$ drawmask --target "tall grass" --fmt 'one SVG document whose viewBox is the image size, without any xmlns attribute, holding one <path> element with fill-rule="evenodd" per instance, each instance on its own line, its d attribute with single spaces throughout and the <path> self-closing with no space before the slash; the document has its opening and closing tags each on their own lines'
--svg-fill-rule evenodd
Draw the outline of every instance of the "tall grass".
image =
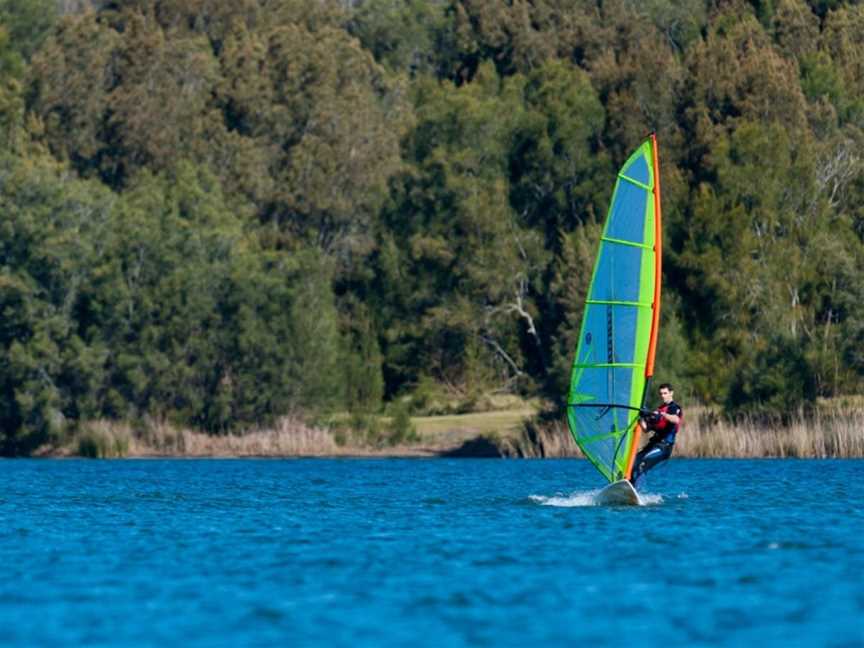
<svg viewBox="0 0 864 648">
<path fill-rule="evenodd" d="M 132 456 L 232 457 L 257 456 L 277 457 L 310 456 L 432 456 L 445 453 L 481 435 L 500 449 L 502 456 L 521 457 L 578 457 L 582 455 L 562 420 L 540 423 L 537 418 L 518 412 L 502 419 L 498 413 L 430 418 L 409 418 L 405 412 L 394 411 L 393 416 L 379 421 L 381 434 L 369 435 L 369 430 L 317 427 L 289 417 L 281 419 L 272 427 L 253 429 L 242 434 L 210 435 L 147 419 L 133 427 L 126 423 L 100 420 L 86 423 L 65 446 L 46 450 L 39 454 L 84 456 L 102 458 Z M 790 424 L 746 418 L 730 422 L 706 408 L 692 407 L 685 414 L 685 423 L 678 436 L 675 452 L 676 457 L 731 457 L 748 458 L 771 457 L 864 457 L 864 407 L 822 403 L 815 413 L 797 416 Z"/>
<path fill-rule="evenodd" d="M 328 430 L 308 426 L 299 420 L 287 417 L 278 420 L 273 427 L 253 429 L 241 434 L 211 435 L 186 429 L 179 429 L 165 422 L 148 420 L 134 437 L 129 454 L 137 456 L 231 457 L 271 456 L 325 456 L 337 454 L 338 446 Z"/>
<path fill-rule="evenodd" d="M 799 414 L 789 425 L 778 421 L 762 421 L 746 416 L 732 422 L 712 416 L 709 411 L 696 416 L 694 422 L 685 424 L 676 444 L 676 455 L 690 457 L 752 457 L 845 458 L 864 457 L 864 410 L 833 407 L 829 409 L 818 409 L 812 414 Z"/>
<path fill-rule="evenodd" d="M 801 413 L 790 423 L 786 424 L 778 420 L 765 421 L 746 416 L 731 422 L 704 408 L 693 408 L 685 414 L 685 422 L 677 436 L 674 455 L 679 457 L 724 458 L 830 458 L 864 458 L 864 408 L 834 405 L 820 408 L 813 413 Z M 557 421 L 541 426 L 528 421 L 519 439 L 514 445 L 514 454 L 522 456 L 565 457 L 582 456 L 563 422 Z"/>
<path fill-rule="evenodd" d="M 559 421 L 540 423 L 535 419 L 527 418 L 523 420 L 521 433 L 504 440 L 503 448 L 505 456 L 526 457 L 530 458 L 539 457 L 557 458 L 564 457 L 582 457 L 583 455 L 573 439 L 565 423 Z"/>
<path fill-rule="evenodd" d="M 86 423 L 74 439 L 74 444 L 76 452 L 79 456 L 91 458 L 118 458 L 127 456 L 132 439 L 132 435 L 128 426 L 119 425 L 103 420 L 99 420 Z"/>
<path fill-rule="evenodd" d="M 66 456 L 75 455 L 94 458 L 131 457 L 283 457 L 406 455 L 428 456 L 435 453 L 422 447 L 410 445 L 418 439 L 409 422 L 390 423 L 385 445 L 379 441 L 371 443 L 361 434 L 352 434 L 349 440 L 338 439 L 331 429 L 311 426 L 298 419 L 286 417 L 279 420 L 272 427 L 251 429 L 241 434 L 213 435 L 176 427 L 167 422 L 147 419 L 138 422 L 134 428 L 128 423 L 104 420 L 91 421 L 83 425 L 80 431 L 62 447 L 42 448 L 38 454 L 45 456 Z"/>
</svg>

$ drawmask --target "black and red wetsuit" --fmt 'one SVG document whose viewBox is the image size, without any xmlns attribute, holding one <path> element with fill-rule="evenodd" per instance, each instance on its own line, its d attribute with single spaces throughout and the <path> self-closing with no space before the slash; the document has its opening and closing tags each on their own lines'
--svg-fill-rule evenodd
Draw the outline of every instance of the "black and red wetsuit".
<svg viewBox="0 0 864 648">
<path fill-rule="evenodd" d="M 635 458 L 630 481 L 635 485 L 640 477 L 646 472 L 671 456 L 677 433 L 680 427 L 680 422 L 676 424 L 660 416 L 657 420 L 648 421 L 648 429 L 655 433 L 643 449 L 639 451 Z M 660 406 L 657 410 L 658 412 L 683 417 L 683 411 L 677 403 L 671 401 Z"/>
</svg>

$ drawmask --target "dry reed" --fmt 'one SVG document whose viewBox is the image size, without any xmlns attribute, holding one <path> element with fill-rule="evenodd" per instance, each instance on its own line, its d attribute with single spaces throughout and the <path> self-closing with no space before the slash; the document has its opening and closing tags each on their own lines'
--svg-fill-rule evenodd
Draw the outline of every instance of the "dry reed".
<svg viewBox="0 0 864 648">
<path fill-rule="evenodd" d="M 338 443 L 330 429 L 311 426 L 296 418 L 282 417 L 272 427 L 251 429 L 240 434 L 213 435 L 177 427 L 163 421 L 144 419 L 134 427 L 126 422 L 102 420 L 90 421 L 82 425 L 80 431 L 60 447 L 44 447 L 37 453 L 41 456 L 69 456 L 76 455 L 97 458 L 124 457 L 316 457 L 345 456 L 435 456 L 437 449 L 414 444 L 404 444 L 385 447 L 357 442 L 363 435 L 350 435 L 348 442 Z"/>
<path fill-rule="evenodd" d="M 757 419 L 744 417 L 734 422 L 721 418 L 705 408 L 694 408 L 686 414 L 685 423 L 677 436 L 675 456 L 699 458 L 864 458 L 864 409 L 836 406 L 817 410 L 812 414 L 798 416 L 791 424 L 785 425 L 778 421 L 766 423 Z M 519 456 L 565 457 L 582 456 L 563 422 L 557 421 L 543 426 L 527 424 L 520 438 L 514 445 Z"/>
<path fill-rule="evenodd" d="M 716 418 L 708 412 L 696 416 L 692 423 L 687 422 L 678 436 L 676 455 L 688 457 L 748 457 L 847 458 L 864 457 L 864 410 L 837 408 L 817 410 L 812 414 L 801 414 L 787 426 L 777 422 L 765 423 L 753 418 L 743 417 L 733 422 Z"/>
<path fill-rule="evenodd" d="M 422 435 L 420 441 L 387 447 L 365 441 L 363 435 L 344 435 L 339 444 L 330 429 L 311 426 L 296 418 L 284 417 L 271 427 L 250 430 L 242 434 L 210 435 L 147 419 L 134 428 L 127 423 L 102 420 L 87 422 L 68 443 L 60 447 L 41 449 L 39 454 L 57 456 L 77 455 L 100 457 L 125 456 L 152 457 L 255 457 L 344 456 L 434 456 L 448 452 L 466 439 L 455 437 L 448 444 L 441 435 Z M 813 414 L 800 416 L 789 425 L 769 424 L 750 418 L 743 418 L 733 423 L 716 415 L 708 409 L 695 407 L 688 411 L 676 445 L 675 457 L 732 458 L 788 457 L 809 458 L 864 458 L 864 408 L 858 407 L 823 406 Z M 540 424 L 534 419 L 526 419 L 519 434 L 482 433 L 507 457 L 582 457 L 563 421 Z"/>
<path fill-rule="evenodd" d="M 143 430 L 136 434 L 130 447 L 130 455 L 137 456 L 233 457 L 254 456 L 325 456 L 337 453 L 337 446 L 329 430 L 311 427 L 298 420 L 286 417 L 278 420 L 273 427 L 254 429 L 242 434 L 211 435 L 186 429 L 179 429 L 163 422 L 148 421 Z"/>
</svg>

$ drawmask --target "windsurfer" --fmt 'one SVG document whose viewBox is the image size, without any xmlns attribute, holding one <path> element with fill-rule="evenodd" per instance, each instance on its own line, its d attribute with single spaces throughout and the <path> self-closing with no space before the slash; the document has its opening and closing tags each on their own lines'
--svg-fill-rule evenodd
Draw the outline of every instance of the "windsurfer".
<svg viewBox="0 0 864 648">
<path fill-rule="evenodd" d="M 643 430 L 650 431 L 654 434 L 645 446 L 638 453 L 635 458 L 630 481 L 635 486 L 642 475 L 646 472 L 671 456 L 676 438 L 683 416 L 682 408 L 674 401 L 674 392 L 671 384 L 664 383 L 659 386 L 658 390 L 662 403 L 659 407 L 648 415 L 640 419 L 640 424 Z"/>
</svg>

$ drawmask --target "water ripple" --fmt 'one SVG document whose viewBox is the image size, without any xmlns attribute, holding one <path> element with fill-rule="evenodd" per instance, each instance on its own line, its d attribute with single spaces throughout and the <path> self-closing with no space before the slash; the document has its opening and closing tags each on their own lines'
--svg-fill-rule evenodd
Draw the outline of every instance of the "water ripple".
<svg viewBox="0 0 864 648">
<path fill-rule="evenodd" d="M 314 645 L 357 646 L 608 645 L 619 643 L 624 609 L 628 631 L 642 645 L 864 645 L 858 621 L 864 613 L 864 586 L 852 575 L 864 573 L 864 515 L 860 504 L 863 461 L 674 461 L 651 478 L 648 507 L 596 507 L 598 478 L 586 462 L 437 460 L 145 461 L 99 462 L 71 461 L 3 461 L 0 507 L 0 556 L 5 572 L 0 584 L 0 642 L 4 646 L 155 646 Z"/>
</svg>

